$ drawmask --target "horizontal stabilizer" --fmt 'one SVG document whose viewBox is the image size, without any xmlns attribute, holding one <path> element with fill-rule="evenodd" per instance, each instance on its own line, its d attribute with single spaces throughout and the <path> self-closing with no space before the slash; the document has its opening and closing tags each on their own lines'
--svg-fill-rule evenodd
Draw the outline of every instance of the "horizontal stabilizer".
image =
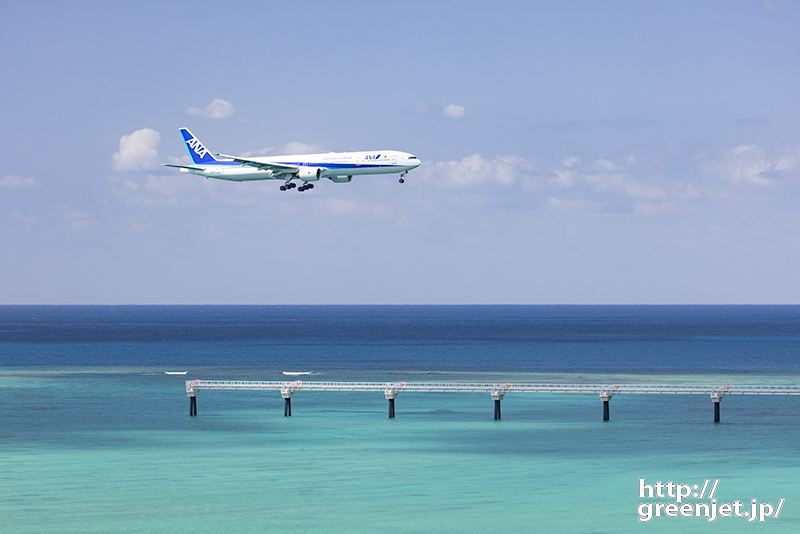
<svg viewBox="0 0 800 534">
<path fill-rule="evenodd" d="M 203 170 L 203 167 L 193 166 L 180 165 L 170 164 L 161 164 L 161 166 L 165 166 L 177 168 L 182 169 L 187 169 L 201 171 Z"/>
</svg>

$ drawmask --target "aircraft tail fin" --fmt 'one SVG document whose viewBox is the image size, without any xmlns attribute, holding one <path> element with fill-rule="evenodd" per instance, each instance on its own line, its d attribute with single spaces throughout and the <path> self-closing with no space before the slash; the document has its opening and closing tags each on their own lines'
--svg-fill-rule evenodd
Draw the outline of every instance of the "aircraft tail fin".
<svg viewBox="0 0 800 534">
<path fill-rule="evenodd" d="M 210 164 L 218 161 L 194 135 L 186 128 L 181 128 L 180 131 L 183 138 L 190 157 L 194 164 Z"/>
</svg>

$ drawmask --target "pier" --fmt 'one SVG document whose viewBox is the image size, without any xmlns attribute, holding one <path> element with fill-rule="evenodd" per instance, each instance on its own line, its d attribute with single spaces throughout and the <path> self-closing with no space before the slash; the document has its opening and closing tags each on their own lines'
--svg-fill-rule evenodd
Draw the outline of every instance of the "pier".
<svg viewBox="0 0 800 534">
<path fill-rule="evenodd" d="M 242 390 L 279 391 L 284 401 L 284 416 L 291 417 L 291 400 L 295 392 L 306 391 L 363 391 L 382 392 L 389 403 L 388 418 L 395 418 L 395 401 L 400 393 L 407 392 L 432 393 L 488 393 L 494 401 L 494 420 L 501 420 L 501 402 L 505 395 L 512 393 L 545 393 L 575 395 L 597 395 L 603 404 L 603 421 L 610 421 L 610 402 L 613 396 L 623 394 L 666 395 L 708 395 L 713 403 L 715 424 L 720 422 L 720 403 L 725 395 L 800 395 L 800 386 L 718 385 L 643 385 L 613 384 L 609 385 L 579 384 L 487 383 L 433 382 L 360 382 L 294 381 L 224 381 L 195 379 L 186 381 L 186 393 L 190 400 L 190 416 L 197 416 L 197 395 L 200 390 Z"/>
</svg>

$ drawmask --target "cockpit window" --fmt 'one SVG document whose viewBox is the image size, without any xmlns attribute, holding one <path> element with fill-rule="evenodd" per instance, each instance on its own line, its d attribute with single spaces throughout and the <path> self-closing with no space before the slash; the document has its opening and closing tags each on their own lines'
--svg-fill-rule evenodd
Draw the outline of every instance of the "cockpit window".
<svg viewBox="0 0 800 534">
<path fill-rule="evenodd" d="M 416 159 L 416 158 L 415 156 L 411 156 L 407 159 Z"/>
</svg>

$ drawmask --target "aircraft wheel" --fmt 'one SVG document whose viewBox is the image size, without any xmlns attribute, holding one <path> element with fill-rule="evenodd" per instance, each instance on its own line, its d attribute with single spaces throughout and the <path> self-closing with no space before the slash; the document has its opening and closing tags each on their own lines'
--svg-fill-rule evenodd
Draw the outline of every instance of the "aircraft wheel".
<svg viewBox="0 0 800 534">
<path fill-rule="evenodd" d="M 281 187 L 280 185 L 280 190 L 283 191 L 287 190 L 286 189 L 286 186 L 282 185 Z"/>
<path fill-rule="evenodd" d="M 404 183 L 404 179 L 402 178 L 401 178 L 399 179 L 399 183 L 402 183 L 400 184 Z"/>
</svg>

